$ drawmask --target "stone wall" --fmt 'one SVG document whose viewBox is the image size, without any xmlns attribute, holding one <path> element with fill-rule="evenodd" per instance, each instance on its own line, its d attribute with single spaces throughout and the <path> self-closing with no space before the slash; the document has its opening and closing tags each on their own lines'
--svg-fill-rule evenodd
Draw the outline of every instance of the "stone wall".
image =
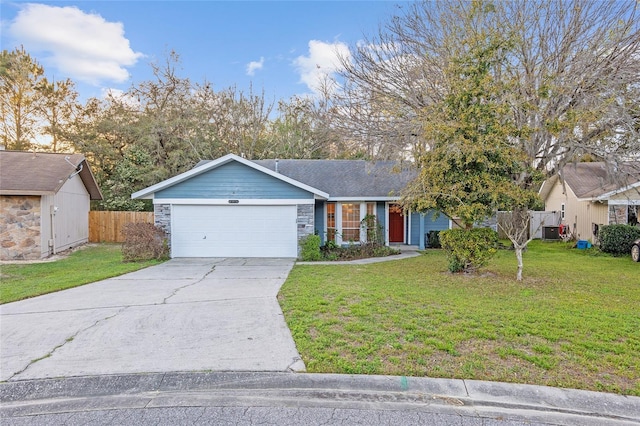
<svg viewBox="0 0 640 426">
<path fill-rule="evenodd" d="M 302 204 L 297 206 L 297 222 L 298 256 L 300 256 L 301 249 L 300 242 L 305 237 L 314 233 L 314 211 L 315 207 L 314 204 Z"/>
<path fill-rule="evenodd" d="M 169 246 L 171 242 L 171 206 L 168 204 L 154 204 L 154 221 L 155 225 L 161 227 L 166 233 Z"/>
<path fill-rule="evenodd" d="M 609 205 L 609 224 L 628 224 L 628 215 L 627 217 L 628 209 L 628 205 Z"/>
<path fill-rule="evenodd" d="M 41 256 L 41 205 L 39 196 L 6 196 L 0 196 L 0 260 L 26 260 L 39 259 Z"/>
</svg>

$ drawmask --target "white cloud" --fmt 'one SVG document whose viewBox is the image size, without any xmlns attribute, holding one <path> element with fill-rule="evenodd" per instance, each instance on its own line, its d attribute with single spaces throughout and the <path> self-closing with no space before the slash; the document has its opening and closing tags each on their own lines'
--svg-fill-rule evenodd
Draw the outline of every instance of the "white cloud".
<svg viewBox="0 0 640 426">
<path fill-rule="evenodd" d="M 308 56 L 299 56 L 294 60 L 294 64 L 300 76 L 300 81 L 304 83 L 314 93 L 319 93 L 321 86 L 326 79 L 335 75 L 341 68 L 339 57 L 349 58 L 350 54 L 349 47 L 345 44 L 340 42 L 328 43 L 316 40 L 312 40 L 308 42 L 309 48 Z"/>
<path fill-rule="evenodd" d="M 250 76 L 253 76 L 257 70 L 261 70 L 263 68 L 264 62 L 264 57 L 261 57 L 259 61 L 252 61 L 248 63 L 246 70 L 246 74 Z"/>
<path fill-rule="evenodd" d="M 60 7 L 31 3 L 22 8 L 8 28 L 10 35 L 21 43 L 29 52 L 42 52 L 49 55 L 44 62 L 50 64 L 69 77 L 93 84 L 98 84 L 103 81 L 124 82 L 130 77 L 126 67 L 135 64 L 142 54 L 131 49 L 129 40 L 125 38 L 123 24 L 118 22 L 108 22 L 99 15 L 86 13 L 75 7 Z"/>
</svg>

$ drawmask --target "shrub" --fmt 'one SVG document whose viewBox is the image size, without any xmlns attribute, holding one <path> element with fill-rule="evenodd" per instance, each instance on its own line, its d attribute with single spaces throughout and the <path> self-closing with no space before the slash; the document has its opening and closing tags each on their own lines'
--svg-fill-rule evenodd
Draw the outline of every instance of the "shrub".
<svg viewBox="0 0 640 426">
<path fill-rule="evenodd" d="M 366 241 L 369 243 L 375 243 L 380 245 L 384 245 L 384 227 L 380 224 L 375 215 L 367 214 L 361 222 L 361 228 L 366 231 Z"/>
<path fill-rule="evenodd" d="M 127 262 L 143 261 L 155 259 L 160 260 L 167 259 L 169 255 L 168 243 L 165 231 L 159 227 L 149 223 L 127 223 L 123 229 L 123 233 L 125 240 L 122 246 L 123 260 Z"/>
<path fill-rule="evenodd" d="M 442 248 L 446 251 L 449 262 L 449 270 L 452 272 L 470 272 L 487 264 L 497 251 L 498 233 L 489 228 L 476 228 L 471 230 L 461 229 L 453 229 L 441 231 L 439 235 Z"/>
<path fill-rule="evenodd" d="M 320 246 L 321 242 L 320 236 L 316 235 L 309 235 L 302 239 L 301 244 L 301 257 L 303 261 L 318 261 L 322 259 L 322 255 L 320 250 Z"/>
<path fill-rule="evenodd" d="M 600 249 L 604 252 L 609 253 L 615 256 L 623 256 L 629 254 L 633 241 L 640 238 L 640 228 L 634 226 L 622 224 L 616 224 L 612 225 L 607 225 L 599 227 L 598 238 L 600 241 Z"/>
</svg>

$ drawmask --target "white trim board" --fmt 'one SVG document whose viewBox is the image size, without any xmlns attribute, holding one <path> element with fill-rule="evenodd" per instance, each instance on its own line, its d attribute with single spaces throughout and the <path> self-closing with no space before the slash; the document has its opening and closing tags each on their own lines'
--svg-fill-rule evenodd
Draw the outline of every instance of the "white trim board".
<svg viewBox="0 0 640 426">
<path fill-rule="evenodd" d="M 640 200 L 609 200 L 608 203 L 610 205 L 619 205 L 636 206 L 640 206 Z"/>
<path fill-rule="evenodd" d="M 182 198 L 154 198 L 152 203 L 160 205 L 164 204 L 179 205 L 262 205 L 290 205 L 311 204 L 315 204 L 315 199 L 232 199 L 204 199 Z"/>
<path fill-rule="evenodd" d="M 387 201 L 397 202 L 399 199 L 399 197 L 390 197 L 368 196 L 370 197 L 364 196 L 360 196 L 356 197 L 329 197 L 326 202 L 366 202 Z"/>
</svg>

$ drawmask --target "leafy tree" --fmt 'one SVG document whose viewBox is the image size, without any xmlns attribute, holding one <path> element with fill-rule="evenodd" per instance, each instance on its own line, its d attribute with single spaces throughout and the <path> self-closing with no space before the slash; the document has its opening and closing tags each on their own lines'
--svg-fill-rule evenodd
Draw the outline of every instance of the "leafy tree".
<svg viewBox="0 0 640 426">
<path fill-rule="evenodd" d="M 139 135 L 136 128 L 139 118 L 136 111 L 136 107 L 131 105 L 127 99 L 113 94 L 109 94 L 102 100 L 93 98 L 88 100 L 75 120 L 70 137 L 75 150 L 85 155 L 93 167 L 98 184 L 103 189 L 113 184 L 108 182 L 113 181 L 118 164 L 123 161 L 128 147 L 137 146 Z M 111 191 L 105 190 L 103 194 L 105 198 L 99 207 L 106 208 L 110 205 L 109 198 Z M 155 171 L 148 176 L 150 184 L 157 172 Z"/>
<path fill-rule="evenodd" d="M 1 115 L 0 136 L 6 148 L 14 150 L 28 150 L 34 148 L 56 152 L 72 150 L 69 138 L 69 130 L 80 107 L 77 101 L 77 94 L 72 80 L 55 81 L 51 82 L 46 78 L 44 69 L 21 47 L 10 52 L 5 50 L 0 56 L 0 79 L 2 83 L 0 90 L 0 111 Z"/>
<path fill-rule="evenodd" d="M 308 159 L 346 157 L 351 156 L 338 130 L 333 125 L 331 110 L 331 99 L 324 94 L 317 98 L 305 97 L 293 97 L 287 101 L 280 101 L 278 105 L 279 116 L 274 119 L 271 123 L 269 131 L 271 143 L 270 150 L 273 156 L 281 158 L 304 158 Z"/>
<path fill-rule="evenodd" d="M 39 111 L 43 124 L 41 129 L 42 133 L 50 138 L 49 150 L 53 152 L 68 152 L 72 150 L 72 145 L 70 139 L 70 132 L 77 116 L 80 112 L 81 106 L 78 101 L 78 95 L 75 89 L 74 83 L 69 79 L 50 82 L 45 79 L 37 87 L 41 97 L 41 101 L 39 107 Z"/>
<path fill-rule="evenodd" d="M 637 18 L 637 1 L 603 2 L 595 0 L 573 0 L 560 3 L 553 0 L 500 2 L 452 0 L 416 3 L 381 29 L 377 37 L 359 44 L 350 58 L 343 58 L 348 101 L 403 130 L 394 145 L 410 149 L 421 168 L 421 177 L 410 190 L 412 207 L 420 209 L 433 204 L 434 194 L 439 194 L 439 207 L 446 207 L 447 200 L 467 224 L 481 214 L 501 206 L 516 211 L 523 220 L 511 229 L 510 237 L 520 255 L 527 242 L 522 231 L 529 225 L 520 212 L 531 205 L 531 196 L 543 178 L 553 175 L 563 166 L 587 154 L 603 159 L 613 166 L 624 159 L 639 154 L 638 103 L 640 96 L 640 22 Z M 355 116 L 355 124 L 366 126 L 367 122 Z M 372 125 L 375 130 L 379 127 L 377 118 Z M 431 173 L 433 182 L 426 179 Z"/>
<path fill-rule="evenodd" d="M 7 149 L 18 150 L 26 150 L 30 149 L 39 133 L 40 122 L 41 94 L 38 90 L 39 85 L 44 82 L 44 69 L 21 47 L 10 52 L 4 49 L 0 55 L 0 79 L 2 83 L 0 89 L 0 138 Z"/>
<path fill-rule="evenodd" d="M 519 187 L 514 181 L 514 177 L 520 174 L 525 166 L 524 154 L 508 141 L 517 136 L 518 131 L 509 118 L 509 108 L 502 100 L 508 95 L 510 85 L 494 77 L 496 70 L 505 59 L 511 43 L 509 36 L 492 28 L 471 26 L 479 15 L 490 13 L 481 3 L 470 10 L 469 28 L 465 28 L 466 38 L 459 44 L 453 47 L 452 59 L 443 71 L 443 76 L 448 88 L 447 93 L 440 100 L 425 107 L 428 111 L 423 127 L 428 148 L 417 150 L 416 163 L 419 169 L 419 177 L 406 189 L 402 202 L 405 208 L 420 211 L 435 209 L 453 218 L 460 218 L 465 228 L 471 229 L 474 224 L 493 214 L 497 209 L 514 208 L 527 209 L 538 198 L 534 190 Z M 453 262 L 462 268 L 474 268 L 474 262 Z M 518 246 L 518 259 L 521 260 L 522 247 Z"/>
<path fill-rule="evenodd" d="M 105 199 L 98 204 L 103 210 L 109 210 L 142 211 L 146 209 L 145 201 L 140 200 L 131 200 L 131 193 L 133 192 L 142 189 L 151 183 L 149 177 L 153 175 L 154 165 L 149 154 L 139 147 L 133 146 L 126 149 L 122 159 L 117 163 L 113 172 L 101 185 Z"/>
</svg>

